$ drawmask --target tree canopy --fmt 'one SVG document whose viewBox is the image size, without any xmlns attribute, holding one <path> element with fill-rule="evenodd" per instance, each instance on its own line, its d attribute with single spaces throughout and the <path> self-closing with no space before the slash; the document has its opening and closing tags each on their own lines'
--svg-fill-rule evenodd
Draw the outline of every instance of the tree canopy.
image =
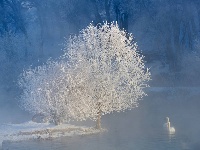
<svg viewBox="0 0 200 150">
<path fill-rule="evenodd" d="M 73 83 L 68 86 L 76 86 L 80 87 L 80 93 L 76 100 L 71 101 L 78 101 L 82 103 L 86 104 L 86 106 L 82 105 L 83 107 L 79 113 L 81 114 L 86 112 L 90 113 L 89 118 L 96 120 L 99 114 L 99 113 L 106 114 L 115 111 L 121 111 L 132 108 L 137 107 L 139 101 L 145 94 L 143 88 L 147 87 L 146 81 L 150 80 L 150 73 L 145 68 L 143 56 L 139 54 L 136 42 L 133 41 L 133 36 L 129 34 L 124 31 L 119 29 L 118 25 L 114 23 L 109 24 L 105 23 L 101 25 L 95 26 L 91 24 L 85 29 L 82 30 L 78 36 L 71 37 L 67 43 L 66 52 L 65 56 L 68 60 L 69 65 L 71 69 L 69 76 L 73 79 Z M 89 107 L 89 111 L 87 110 Z"/>
<path fill-rule="evenodd" d="M 143 58 L 145 57 L 139 54 L 136 42 L 133 41 L 133 36 L 120 29 L 116 23 L 104 23 L 97 26 L 91 24 L 84 29 L 80 31 L 79 35 L 70 37 L 66 44 L 63 56 L 56 62 L 49 61 L 46 65 L 25 71 L 22 76 L 20 83 L 24 89 L 22 96 L 23 103 L 26 109 L 35 113 L 44 113 L 52 116 L 56 115 L 58 119 L 65 118 L 64 120 L 87 120 L 85 119 L 100 120 L 101 115 L 102 115 L 116 111 L 123 111 L 127 109 L 131 109 L 138 106 L 138 101 L 145 95 L 146 95 L 143 89 L 148 86 L 146 81 L 150 80 L 150 72 L 145 67 Z"/>
</svg>

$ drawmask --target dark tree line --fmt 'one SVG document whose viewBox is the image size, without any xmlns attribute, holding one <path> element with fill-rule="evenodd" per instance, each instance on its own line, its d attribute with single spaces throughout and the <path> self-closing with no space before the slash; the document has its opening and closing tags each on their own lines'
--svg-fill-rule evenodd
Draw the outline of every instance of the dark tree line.
<svg viewBox="0 0 200 150">
<path fill-rule="evenodd" d="M 8 71 L 7 74 L 12 74 L 13 80 L 18 74 L 15 70 L 31 64 L 37 64 L 39 60 L 44 61 L 50 57 L 56 57 L 60 55 L 62 46 L 58 45 L 64 42 L 64 37 L 68 38 L 71 35 L 76 34 L 83 28 L 93 21 L 93 24 L 96 25 L 105 21 L 110 22 L 117 21 L 120 28 L 133 33 L 144 54 L 145 52 L 147 62 L 160 61 L 164 66 L 168 66 L 170 72 L 176 72 L 180 73 L 184 67 L 183 64 L 184 56 L 188 55 L 193 52 L 198 50 L 195 45 L 195 41 L 200 38 L 199 32 L 200 22 L 200 2 L 197 0 L 144 0 L 56 0 L 0 0 L 0 41 L 1 65 L 1 71 L 6 67 Z M 4 84 L 9 85 L 2 77 L 2 82 L 6 82 Z M 3 73 L 0 75 L 6 77 Z M 10 81 L 9 77 L 6 79 Z"/>
<path fill-rule="evenodd" d="M 27 37 L 27 30 L 26 32 L 25 22 L 23 17 L 22 10 L 23 9 L 20 1 L 16 0 L 1 0 L 0 3 L 0 31 L 1 35 L 2 35 L 9 32 L 18 33 L 20 32 L 26 35 Z"/>
</svg>

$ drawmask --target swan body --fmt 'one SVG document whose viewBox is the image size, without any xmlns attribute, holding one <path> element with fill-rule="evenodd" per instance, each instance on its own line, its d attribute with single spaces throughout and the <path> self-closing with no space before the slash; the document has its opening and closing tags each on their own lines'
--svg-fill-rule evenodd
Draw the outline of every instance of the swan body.
<svg viewBox="0 0 200 150">
<path fill-rule="evenodd" d="M 170 124 L 169 117 L 166 117 L 166 123 L 164 123 L 163 127 L 167 130 L 169 134 L 174 134 L 175 132 L 175 128 L 170 126 Z"/>
</svg>

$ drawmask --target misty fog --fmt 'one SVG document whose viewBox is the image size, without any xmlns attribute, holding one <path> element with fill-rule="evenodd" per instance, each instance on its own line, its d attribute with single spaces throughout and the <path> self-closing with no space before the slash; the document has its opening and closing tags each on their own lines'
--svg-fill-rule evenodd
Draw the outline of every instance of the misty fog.
<svg viewBox="0 0 200 150">
<path fill-rule="evenodd" d="M 145 57 L 145 65 L 150 68 L 151 76 L 150 87 L 145 89 L 148 95 L 139 102 L 139 107 L 123 112 L 106 115 L 102 117 L 102 126 L 108 130 L 108 132 L 96 135 L 86 136 L 79 136 L 63 138 L 47 141 L 32 141 L 8 144 L 10 149 L 53 149 L 83 149 L 87 150 L 100 149 L 110 150 L 123 149 L 134 149 L 138 150 L 143 149 L 187 149 L 196 150 L 200 149 L 200 86 L 200 20 L 200 2 L 196 0 L 89 0 L 14 0 L 0 0 L 0 89 L 0 124 L 13 123 L 20 123 L 31 119 L 32 115 L 25 111 L 21 108 L 19 98 L 22 91 L 17 84 L 20 74 L 23 70 L 43 64 L 50 58 L 55 59 L 62 55 L 65 41 L 72 35 L 78 34 L 80 30 L 84 28 L 91 23 L 95 25 L 99 23 L 117 21 L 119 25 L 120 29 L 124 29 L 128 32 L 133 34 L 134 38 L 141 52 Z M 171 137 L 163 132 L 163 125 L 167 116 L 170 118 L 171 124 L 176 128 L 176 134 Z M 74 122 L 74 124 L 85 124 L 89 126 L 94 126 L 94 122 Z"/>
</svg>

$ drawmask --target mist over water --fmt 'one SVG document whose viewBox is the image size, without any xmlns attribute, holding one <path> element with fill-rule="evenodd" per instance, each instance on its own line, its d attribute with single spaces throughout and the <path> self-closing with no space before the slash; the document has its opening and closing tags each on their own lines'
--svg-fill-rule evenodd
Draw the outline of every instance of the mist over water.
<svg viewBox="0 0 200 150">
<path fill-rule="evenodd" d="M 78 136 L 57 138 L 58 139 L 47 140 L 25 141 L 9 143 L 4 143 L 4 147 L 7 147 L 11 150 L 23 150 L 27 149 L 34 150 L 34 149 L 41 150 L 52 150 L 56 149 L 60 150 L 67 149 L 72 150 L 76 149 L 91 150 L 100 150 L 104 149 L 109 150 L 119 150 L 123 149 L 128 150 L 134 149 L 139 150 L 153 150 L 157 149 L 162 150 L 196 150 L 200 149 L 200 130 L 199 126 L 200 122 L 199 97 L 199 89 L 197 89 L 195 93 L 190 90 L 182 88 L 170 89 L 172 88 L 166 88 L 168 89 L 158 91 L 154 90 L 148 91 L 149 96 L 144 98 L 140 103 L 139 107 L 132 110 L 119 113 L 115 113 L 103 116 L 102 119 L 102 127 L 107 129 L 108 131 L 103 133 L 91 135 Z M 165 122 L 165 118 L 167 116 L 170 118 L 171 126 L 175 127 L 176 131 L 175 134 L 170 135 L 163 129 L 163 125 Z M 88 125 L 92 126 L 95 124 L 90 122 Z"/>
<path fill-rule="evenodd" d="M 200 36 L 199 32 L 200 28 L 200 13 L 199 9 L 200 5 L 199 0 L 113 0 L 107 12 L 108 6 L 104 0 L 89 1 L 83 0 L 59 0 L 55 1 L 49 0 L 27 0 L 9 1 L 0 1 L 0 99 L 0 124 L 15 123 L 20 123 L 31 120 L 32 116 L 20 108 L 19 95 L 22 93 L 17 84 L 20 73 L 25 69 L 43 64 L 51 57 L 56 59 L 63 54 L 63 42 L 71 35 L 76 34 L 90 23 L 97 24 L 104 21 L 118 21 L 120 28 L 124 28 L 129 32 L 133 34 L 138 45 L 145 57 L 146 65 L 151 68 L 152 78 L 150 82 L 151 88 L 147 89 L 148 96 L 139 102 L 139 107 L 128 111 L 106 115 L 102 117 L 102 127 L 109 130 L 105 133 L 83 136 L 65 137 L 49 140 L 22 141 L 20 142 L 5 142 L 2 148 L 12 150 L 61 150 L 65 149 L 74 150 L 78 149 L 87 150 L 160 150 L 200 150 L 200 82 L 199 78 L 200 74 Z M 171 126 L 175 127 L 176 131 L 174 135 L 169 135 L 162 129 L 165 122 L 165 116 L 170 118 Z M 94 122 L 85 123 L 71 122 L 77 125 L 85 124 L 89 126 L 94 126 Z"/>
</svg>

